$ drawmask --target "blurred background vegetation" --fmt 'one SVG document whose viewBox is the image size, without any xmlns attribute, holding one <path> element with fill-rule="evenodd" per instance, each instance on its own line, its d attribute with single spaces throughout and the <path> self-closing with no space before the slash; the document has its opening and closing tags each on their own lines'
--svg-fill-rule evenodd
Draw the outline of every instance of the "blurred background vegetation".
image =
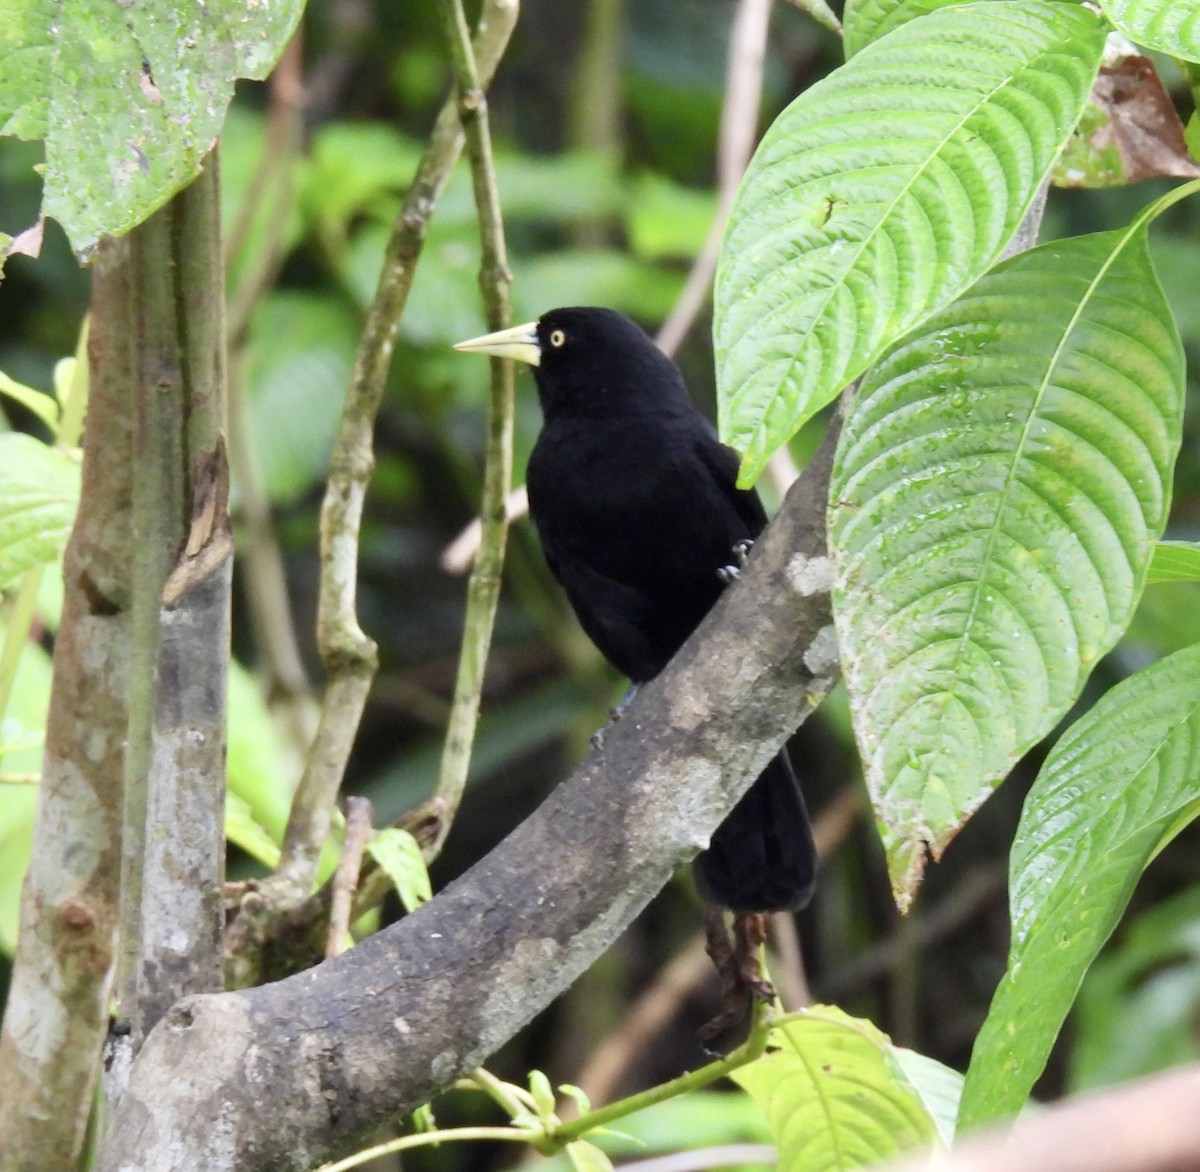
<svg viewBox="0 0 1200 1172">
<path fill-rule="evenodd" d="M 227 122 L 222 159 L 229 255 L 238 560 L 234 622 L 239 673 L 232 687 L 231 783 L 261 825 L 279 832 L 308 713 L 303 691 L 321 683 L 314 648 L 317 522 L 323 479 L 355 348 L 389 229 L 450 78 L 435 10 L 426 0 L 312 0 L 291 66 L 301 85 L 243 85 Z M 733 3 L 729 0 L 524 0 L 519 28 L 490 94 L 519 321 L 565 303 L 614 305 L 654 331 L 673 307 L 716 210 L 714 156 Z M 466 577 L 442 569 L 441 553 L 475 513 L 480 484 L 485 363 L 451 353 L 450 343 L 485 330 L 476 284 L 478 248 L 469 179 L 462 164 L 437 212 L 404 319 L 380 423 L 360 561 L 359 618 L 380 647 L 380 666 L 346 787 L 373 800 L 379 826 L 418 804 L 432 790 L 458 650 Z M 1033 753 L 931 870 L 910 919 L 896 915 L 862 789 L 844 702 L 837 697 L 798 734 L 792 749 L 829 853 L 815 903 L 779 935 L 774 972 L 787 999 L 827 999 L 876 1022 L 897 1040 L 962 1069 L 1003 964 L 1007 942 L 1005 860 L 1023 795 L 1045 751 Z M 577 629 L 524 521 L 514 528 L 468 796 L 433 878 L 443 886 L 512 829 L 573 766 L 623 686 Z M 699 903 L 682 875 L 646 911 L 614 949 L 495 1059 L 496 1072 L 519 1080 L 531 1066 L 606 1099 L 677 1073 L 702 1058 L 694 1030 L 715 1011 L 716 983 L 698 950 Z M 1193 825 L 1152 865 L 1117 936 L 1094 970 L 1040 1090 L 1044 1095 L 1112 1081 L 1200 1054 L 1200 827 Z M 0 372 L 48 390 L 56 360 L 74 352 L 89 284 L 53 223 L 40 260 L 12 259 L 0 291 Z M 1087 700 L 1158 655 L 1200 640 L 1196 586 L 1150 587 L 1130 635 L 1091 678 Z M 760 125 L 842 59 L 838 39 L 783 2 L 773 12 Z M 765 1138 L 756 1108 L 735 1095 L 675 1103 L 631 1127 L 654 1149 Z M 1154 254 L 1193 363 L 1200 359 L 1200 208 L 1183 203 L 1154 227 Z M 35 789 L 0 785 L 0 949 L 10 954 Z M 1043 238 L 1122 225 L 1160 189 L 1146 185 L 1103 192 L 1053 191 Z M 36 771 L 40 749 L 23 734 L 40 727 L 49 683 L 48 658 L 35 650 L 25 657 L 4 736 L 4 772 Z M 10 230 L 36 218 L 40 145 L 6 140 L 0 148 L 0 203 Z M 1169 537 L 1200 539 L 1200 459 L 1195 412 L 1188 417 Z M 712 410 L 712 352 L 703 313 L 677 356 L 698 402 Z M 518 382 L 517 480 L 540 423 L 531 382 Z M 443 1168 L 510 1159 L 459 1148 L 424 1157 Z M 39 434 L 35 417 L 5 401 L 0 424 Z M 42 651 L 52 651 L 55 582 L 47 581 Z M 294 622 L 269 580 L 276 547 Z M 439 1123 L 467 1121 L 471 1103 L 439 1110 Z M 255 861 L 233 850 L 231 875 L 255 874 Z M 793 451 L 801 462 L 814 437 L 801 434 Z M 7 987 L 7 961 L 0 955 L 0 996 Z"/>
</svg>

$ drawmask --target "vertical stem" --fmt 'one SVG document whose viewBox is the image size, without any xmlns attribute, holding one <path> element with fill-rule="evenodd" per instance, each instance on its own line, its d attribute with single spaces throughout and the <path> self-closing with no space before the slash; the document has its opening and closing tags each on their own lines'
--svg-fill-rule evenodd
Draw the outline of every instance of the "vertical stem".
<svg viewBox="0 0 1200 1172">
<path fill-rule="evenodd" d="M 64 606 L 55 649 L 53 681 L 31 862 L 22 891 L 20 931 L 0 1044 L 0 1170 L 75 1167 L 83 1145 L 107 1022 L 115 941 L 120 864 L 121 820 L 130 666 L 130 589 L 132 425 L 127 396 L 134 380 L 127 240 L 111 240 L 100 246 L 93 266 L 92 321 L 87 351 L 90 370 L 81 501 L 64 559 Z"/>
<path fill-rule="evenodd" d="M 376 647 L 361 629 L 356 616 L 356 569 L 363 503 L 373 464 L 372 445 L 373 425 L 384 390 L 396 333 L 436 203 L 464 145 L 457 103 L 448 100 L 440 113 L 386 248 L 382 274 L 358 350 L 334 451 L 321 519 L 322 574 L 317 627 L 318 642 L 328 681 L 316 732 L 292 805 L 279 868 L 263 890 L 269 899 L 286 903 L 307 897 L 334 805 L 376 665 Z M 510 37 L 517 15 L 517 0 L 485 0 L 479 19 L 475 49 L 482 84 L 491 78 Z"/>
<path fill-rule="evenodd" d="M 621 75 L 625 0 L 589 0 L 582 15 L 584 25 L 582 41 L 571 88 L 568 133 L 571 146 L 599 156 L 615 171 L 619 167 L 621 151 Z M 591 219 L 575 224 L 570 232 L 575 247 L 596 247 L 608 243 L 612 227 L 603 219 Z"/>
<path fill-rule="evenodd" d="M 132 499 L 135 573 L 132 603 L 133 674 L 131 679 L 121 917 L 122 936 L 118 1013 L 130 1032 L 117 1047 L 122 1057 L 132 1057 L 153 1025 L 180 996 L 222 988 L 220 956 L 225 744 L 225 692 L 228 667 L 232 539 L 227 514 L 225 347 L 217 159 L 214 153 L 195 182 L 130 234 L 130 249 L 137 361 L 135 451 Z M 109 1088 L 120 1094 L 120 1077 Z"/>
<path fill-rule="evenodd" d="M 506 498 L 511 483 L 514 373 L 512 361 L 494 358 L 490 361 L 490 381 L 487 413 L 481 547 L 469 580 L 462 650 L 436 794 L 446 804 L 433 854 L 439 849 L 450 827 L 464 791 L 479 712 L 482 688 L 499 595 L 507 531 Z M 440 7 L 455 72 L 462 122 L 465 129 L 481 235 L 480 283 L 490 330 L 498 330 L 511 324 L 511 281 L 491 147 L 486 100 L 482 91 L 461 0 L 441 0 Z"/>
</svg>

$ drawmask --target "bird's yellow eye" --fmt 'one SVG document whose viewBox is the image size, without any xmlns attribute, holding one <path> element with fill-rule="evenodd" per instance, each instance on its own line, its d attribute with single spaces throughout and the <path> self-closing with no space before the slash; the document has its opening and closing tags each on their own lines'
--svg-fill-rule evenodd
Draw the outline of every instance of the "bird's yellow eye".
<svg viewBox="0 0 1200 1172">
<path fill-rule="evenodd" d="M 560 348 L 565 344 L 566 336 L 563 330 L 556 329 L 551 332 L 549 340 L 552 346 L 556 348 Z"/>
</svg>

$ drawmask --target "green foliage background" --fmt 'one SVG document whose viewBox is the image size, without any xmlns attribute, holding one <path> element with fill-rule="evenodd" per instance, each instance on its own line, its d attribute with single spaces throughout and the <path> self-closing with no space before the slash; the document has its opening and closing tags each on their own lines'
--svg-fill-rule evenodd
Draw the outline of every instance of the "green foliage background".
<svg viewBox="0 0 1200 1172">
<path fill-rule="evenodd" d="M 299 148 L 276 176 L 286 182 L 276 224 L 258 216 L 230 259 L 231 302 L 252 278 L 268 231 L 280 230 L 287 245 L 278 280 L 250 307 L 234 370 L 259 473 L 271 501 L 309 672 L 319 678 L 311 638 L 315 593 L 317 507 L 343 391 L 388 229 L 449 76 L 433 10 L 421 0 L 313 0 L 305 25 L 305 75 L 309 96 Z M 713 160 L 731 4 L 701 1 L 626 4 L 619 71 L 583 92 L 575 68 L 592 35 L 574 6 L 526 0 L 519 32 L 492 90 L 491 110 L 520 320 L 561 304 L 611 304 L 653 329 L 670 312 L 715 211 Z M 438 554 L 472 516 L 478 491 L 485 367 L 453 356 L 449 344 L 485 329 L 476 289 L 478 250 L 469 179 L 461 167 L 436 215 L 402 329 L 381 422 L 361 559 L 360 617 L 380 645 L 381 665 L 346 788 L 372 798 L 379 824 L 417 804 L 432 786 L 458 646 L 465 580 L 439 568 Z M 814 994 L 875 1022 L 897 1042 L 962 1069 L 1004 966 L 1008 925 L 1002 880 L 1023 797 L 1054 736 L 1036 746 L 929 874 L 909 924 L 898 922 L 875 830 L 860 819 L 830 858 L 815 905 L 799 919 L 806 969 Z M 467 803 L 433 878 L 439 886 L 488 849 L 539 801 L 580 755 L 621 686 L 570 620 L 525 524 L 515 530 Z M 1192 826 L 1166 847 L 1136 889 L 1126 925 L 1102 954 L 1040 1088 L 1047 1093 L 1109 1080 L 1197 1055 L 1190 1025 L 1200 1005 L 1197 952 L 1200 833 Z M 534 1065 L 568 1083 L 633 1000 L 693 934 L 698 907 L 683 877 L 653 903 L 620 945 L 500 1056 L 496 1069 L 518 1081 Z M 11 259 L 0 292 L 0 371 L 26 385 L 49 390 L 56 361 L 74 352 L 88 283 L 53 221 L 41 260 Z M 231 702 L 231 783 L 248 826 L 279 834 L 294 757 L 253 680 L 259 652 L 242 589 L 235 603 L 236 674 Z M 1127 634 L 1095 668 L 1081 706 L 1153 659 L 1200 641 L 1196 583 L 1151 585 Z M 1200 357 L 1200 210 L 1194 200 L 1170 210 L 1152 230 L 1148 246 L 1194 370 Z M 764 121 L 841 61 L 836 40 L 784 4 L 773 17 Z M 845 702 L 840 696 L 803 729 L 794 748 L 816 812 L 860 784 Z M 225 127 L 222 162 L 227 226 L 236 223 L 268 135 L 265 87 L 241 82 Z M 1166 184 L 1052 195 L 1043 239 L 1123 228 Z M 0 951 L 11 952 L 18 884 L 32 816 L 32 788 L 0 787 Z M 48 659 L 28 654 L 0 740 L 0 771 L 36 771 L 38 748 L 29 741 L 49 688 Z M 631 1065 L 623 1090 L 665 1077 L 700 1059 L 693 1029 L 711 1013 L 713 989 L 703 987 L 681 1009 L 678 1024 Z M 0 151 L 0 228 L 15 233 L 36 217 L 42 146 L 5 140 Z M 1200 541 L 1200 478 L 1193 375 L 1167 536 Z M 766 1138 L 740 1097 L 705 1100 L 706 1142 Z M 702 321 L 678 356 L 698 401 L 715 413 L 714 354 Z M 696 1141 L 698 1120 L 679 1105 L 639 1137 L 666 1150 Z M 518 406 L 518 471 L 536 435 L 538 412 L 527 379 Z M 0 427 L 46 437 L 37 414 L 4 400 Z M 52 647 L 57 601 L 48 578 L 40 605 L 44 650 Z M 243 828 L 231 873 L 255 871 L 253 830 Z M 585 114 L 610 104 L 619 115 L 608 131 Z M 476 1158 L 447 1148 L 436 1156 L 439 1169 Z M 812 443 L 811 429 L 791 442 L 800 460 Z"/>
</svg>

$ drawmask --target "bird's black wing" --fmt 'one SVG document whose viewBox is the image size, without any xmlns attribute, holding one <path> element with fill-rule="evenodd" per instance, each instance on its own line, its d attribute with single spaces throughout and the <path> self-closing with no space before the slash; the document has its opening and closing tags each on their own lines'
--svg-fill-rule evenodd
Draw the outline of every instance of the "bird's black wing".
<svg viewBox="0 0 1200 1172">
<path fill-rule="evenodd" d="M 715 433 L 711 431 L 700 436 L 697 446 L 699 456 L 747 529 L 749 537 L 756 538 L 766 526 L 767 520 L 765 511 L 757 492 L 752 489 L 746 490 L 737 488 L 737 476 L 740 465 L 740 458 L 735 450 L 720 442 Z"/>
<path fill-rule="evenodd" d="M 582 627 L 594 644 L 618 670 L 635 682 L 643 682 L 657 674 L 688 634 L 689 630 L 675 630 L 677 623 L 672 615 L 663 615 L 655 595 L 641 583 L 622 582 L 585 559 L 571 558 L 550 561 L 551 569 L 564 589 Z"/>
</svg>

